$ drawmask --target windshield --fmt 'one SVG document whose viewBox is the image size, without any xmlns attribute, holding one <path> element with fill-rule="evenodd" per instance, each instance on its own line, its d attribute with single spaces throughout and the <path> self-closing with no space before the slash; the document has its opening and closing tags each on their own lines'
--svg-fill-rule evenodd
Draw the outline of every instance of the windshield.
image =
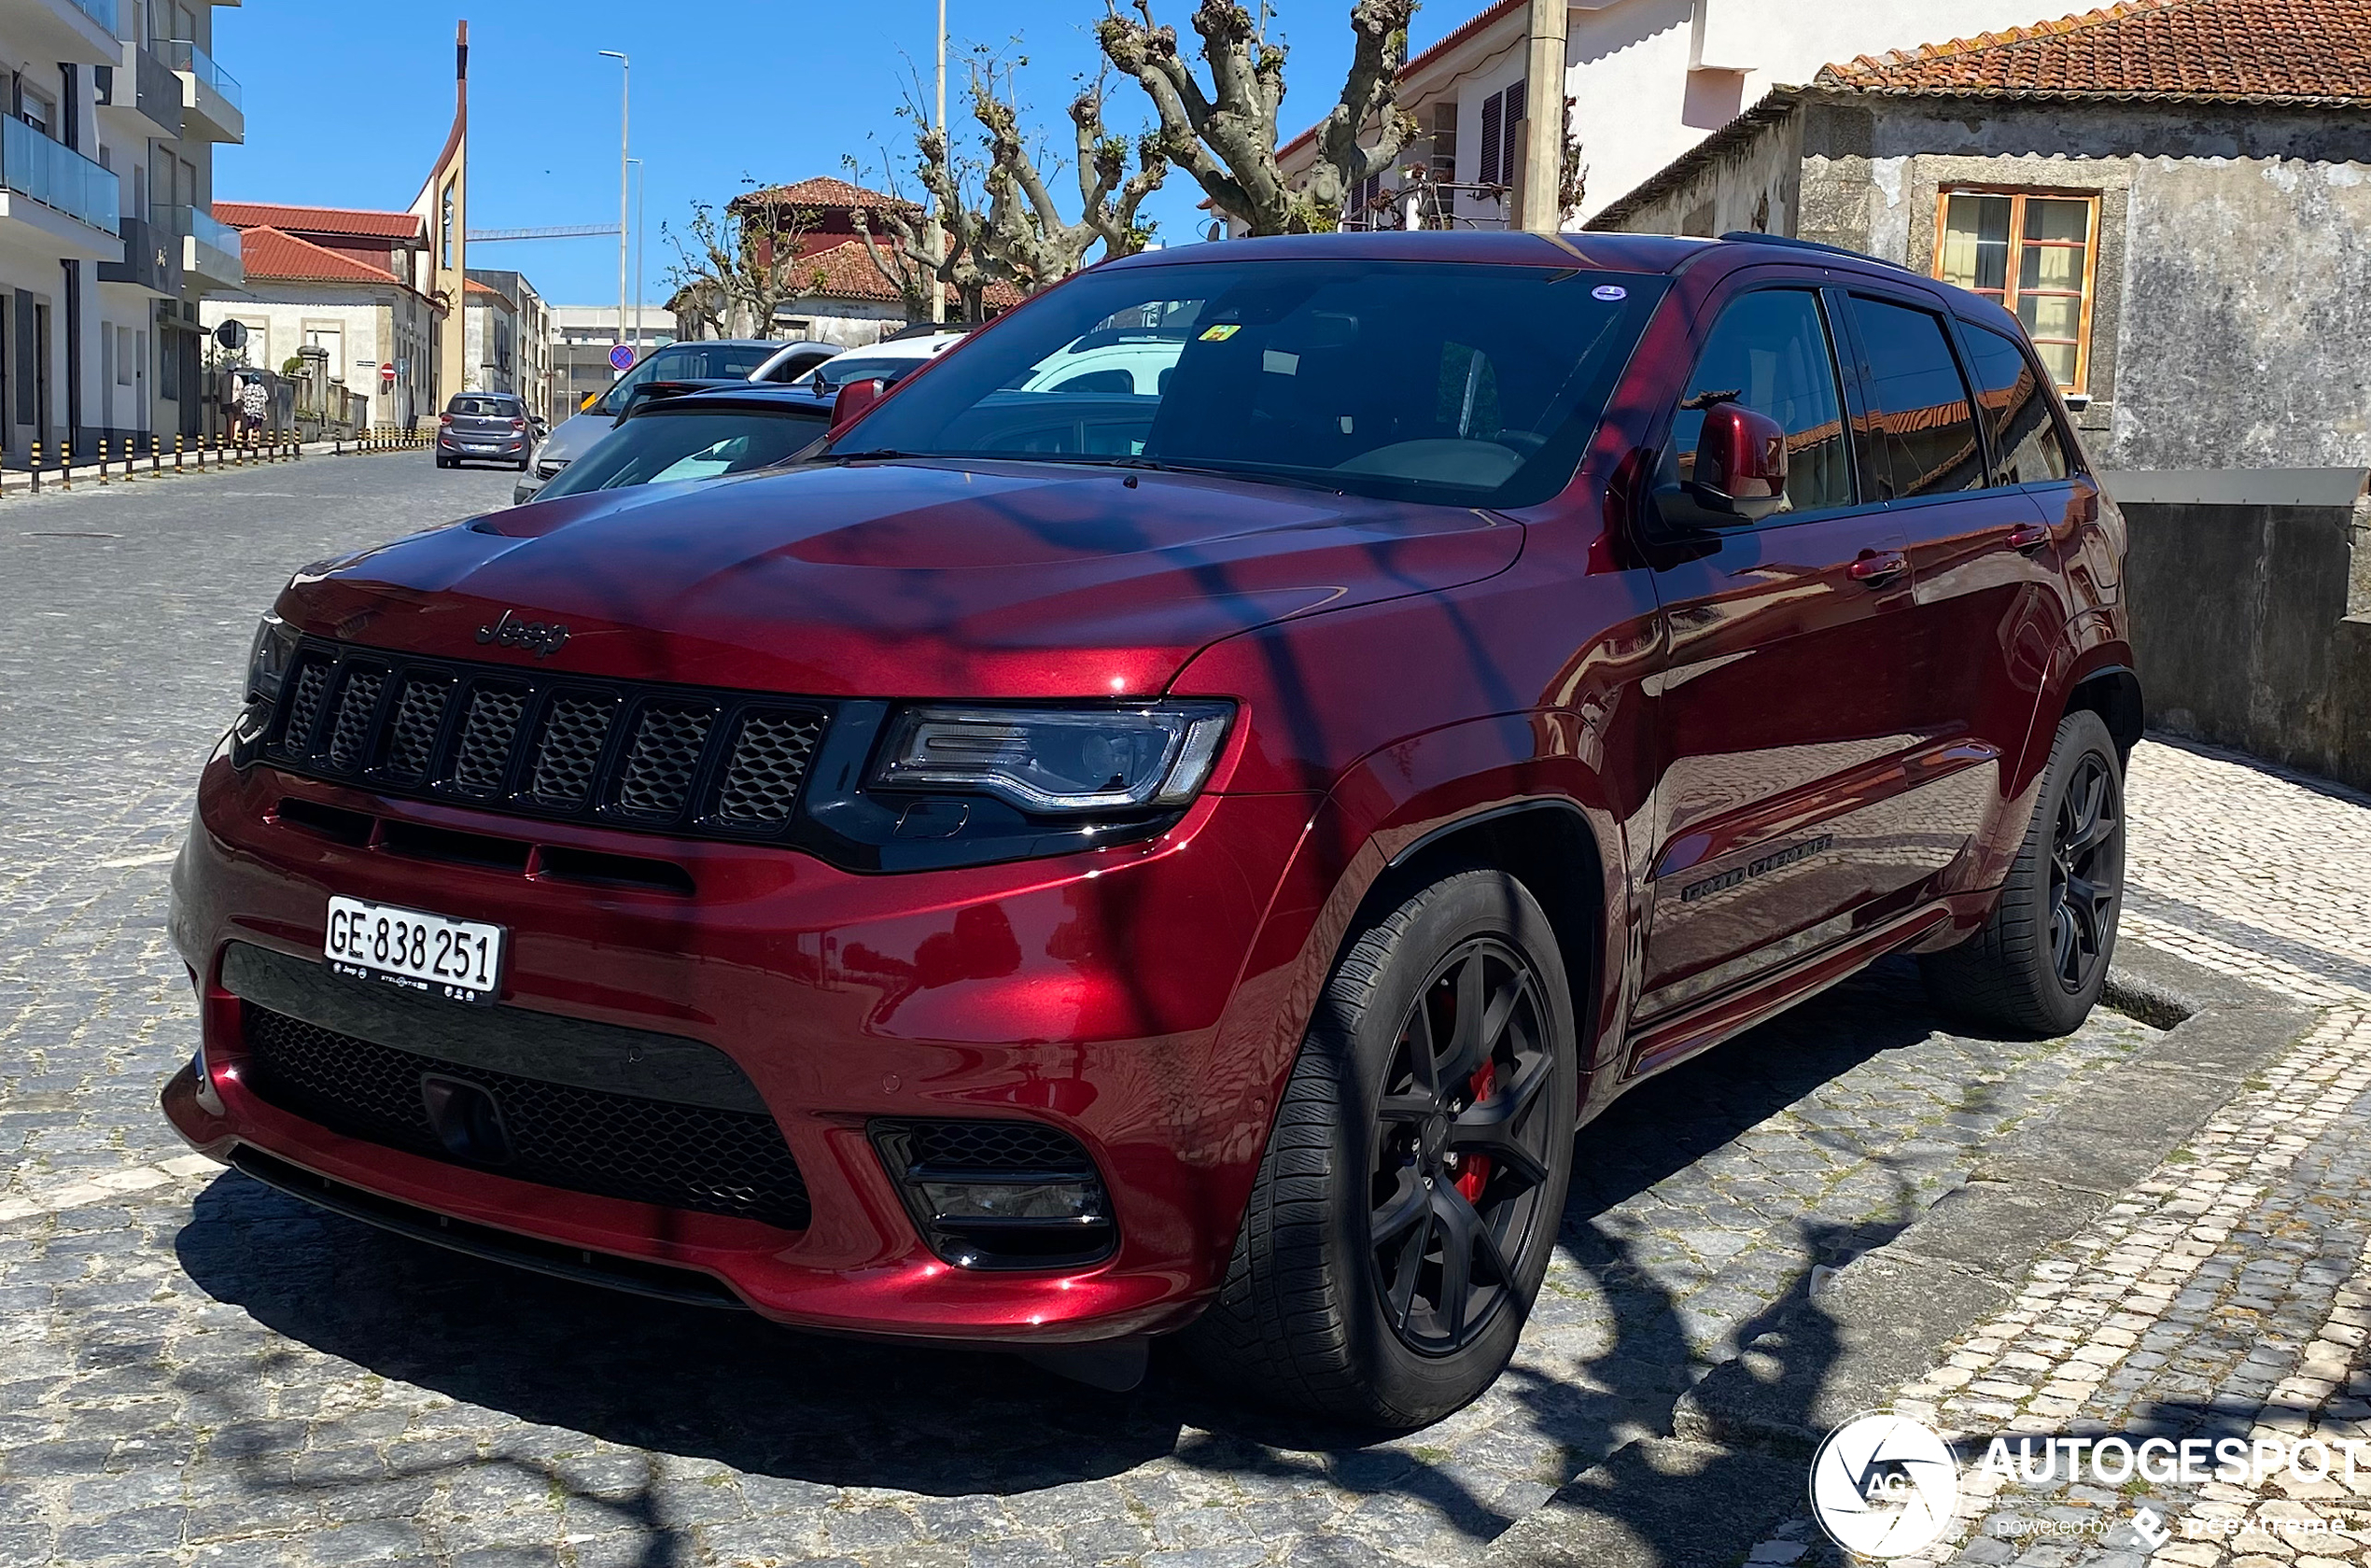
<svg viewBox="0 0 2371 1568">
<path fill-rule="evenodd" d="M 595 404 L 593 411 L 613 416 L 623 410 L 626 399 L 636 387 L 651 380 L 743 380 L 781 348 L 779 343 L 676 343 L 656 350 L 610 386 Z"/>
<path fill-rule="evenodd" d="M 1396 498 L 1509 506 L 1547 499 L 1568 480 L 1665 280 L 1567 268 L 1282 259 L 1112 269 L 1082 274 L 1027 307 L 845 431 L 826 455 L 867 454 L 1095 463 L 1221 472 Z M 851 355 L 826 367 L 837 377 Z"/>
<path fill-rule="evenodd" d="M 522 416 L 523 409 L 515 399 L 498 397 L 481 397 L 460 396 L 452 399 L 447 412 L 456 416 L 493 417 L 513 418 Z"/>
<path fill-rule="evenodd" d="M 788 408 L 781 411 L 650 412 L 624 420 L 536 494 L 538 500 L 600 490 L 738 473 L 779 462 L 814 441 L 828 425 L 821 410 Z"/>
<path fill-rule="evenodd" d="M 849 380 L 878 379 L 893 383 L 929 361 L 918 357 L 868 356 L 852 353 L 834 357 L 816 369 L 812 381 L 815 390 L 834 394 Z"/>
</svg>

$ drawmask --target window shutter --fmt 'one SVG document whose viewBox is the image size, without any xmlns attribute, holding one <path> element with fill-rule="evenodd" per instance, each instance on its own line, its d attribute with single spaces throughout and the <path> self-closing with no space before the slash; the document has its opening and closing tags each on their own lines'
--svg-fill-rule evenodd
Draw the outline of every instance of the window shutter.
<svg viewBox="0 0 2371 1568">
<path fill-rule="evenodd" d="M 1480 160 L 1477 181 L 1485 186 L 1499 184 L 1501 179 L 1501 122 L 1504 94 L 1493 93 L 1482 104 Z"/>
<path fill-rule="evenodd" d="M 1525 116 L 1526 82 L 1519 81 L 1506 90 L 1502 123 L 1504 145 L 1499 160 L 1504 178 L 1511 181 L 1520 165 L 1518 150 L 1522 134 L 1522 125 Z"/>
</svg>

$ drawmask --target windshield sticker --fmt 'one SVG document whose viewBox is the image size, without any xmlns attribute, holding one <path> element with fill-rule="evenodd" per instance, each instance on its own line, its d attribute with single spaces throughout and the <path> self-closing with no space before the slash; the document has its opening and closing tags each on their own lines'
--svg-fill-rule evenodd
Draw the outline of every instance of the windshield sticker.
<svg viewBox="0 0 2371 1568">
<path fill-rule="evenodd" d="M 1239 324 L 1224 324 L 1212 327 L 1206 329 L 1200 335 L 1201 341 L 1212 342 L 1224 341 L 1237 333 L 1241 329 Z"/>
<path fill-rule="evenodd" d="M 1292 353 L 1268 349 L 1262 353 L 1262 369 L 1264 372 L 1284 375 L 1297 375 L 1298 356 Z"/>
<path fill-rule="evenodd" d="M 1602 285 L 1592 288 L 1592 296 L 1595 300 L 1609 301 L 1621 300 L 1626 298 L 1627 289 L 1620 286 Z"/>
</svg>

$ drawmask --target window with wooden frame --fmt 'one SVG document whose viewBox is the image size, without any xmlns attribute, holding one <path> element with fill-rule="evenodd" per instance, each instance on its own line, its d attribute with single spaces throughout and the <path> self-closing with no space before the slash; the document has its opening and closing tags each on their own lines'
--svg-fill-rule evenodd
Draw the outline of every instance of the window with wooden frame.
<svg viewBox="0 0 2371 1568">
<path fill-rule="evenodd" d="M 1943 189 L 1939 196 L 1934 276 L 1999 301 L 2020 319 L 2045 366 L 2062 392 L 2086 392 L 2095 286 L 2099 201 L 2097 195 L 1983 189 Z"/>
</svg>

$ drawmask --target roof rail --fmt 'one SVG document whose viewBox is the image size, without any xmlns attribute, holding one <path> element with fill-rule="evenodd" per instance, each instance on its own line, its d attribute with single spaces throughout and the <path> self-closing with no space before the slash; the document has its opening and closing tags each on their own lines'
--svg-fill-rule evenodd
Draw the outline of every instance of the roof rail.
<svg viewBox="0 0 2371 1568">
<path fill-rule="evenodd" d="M 1747 231 L 1730 231 L 1719 236 L 1723 241 L 1758 243 L 1815 251 L 1846 258 L 1859 261 L 1871 262 L 1907 272 L 1908 268 L 1888 259 L 1841 246 L 1789 236 Z"/>
</svg>

